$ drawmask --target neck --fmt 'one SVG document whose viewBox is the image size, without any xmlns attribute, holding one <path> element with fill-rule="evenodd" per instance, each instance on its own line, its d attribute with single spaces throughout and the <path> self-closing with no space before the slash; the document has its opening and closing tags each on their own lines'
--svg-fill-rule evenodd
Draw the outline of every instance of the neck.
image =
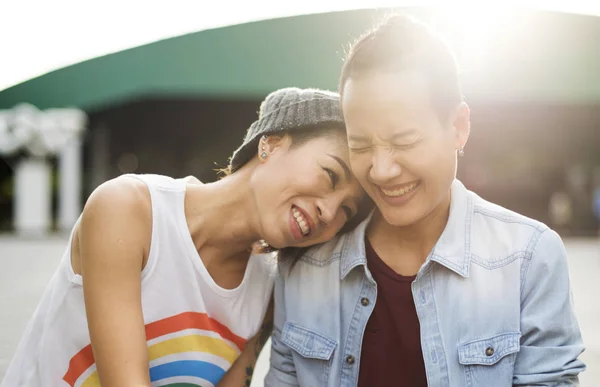
<svg viewBox="0 0 600 387">
<path fill-rule="evenodd" d="M 447 224 L 449 216 L 450 204 L 450 194 L 449 192 L 447 198 L 441 203 L 428 215 L 417 222 L 406 226 L 394 226 L 389 224 L 383 217 L 379 211 L 375 213 L 368 230 L 367 234 L 373 242 L 379 241 L 388 245 L 392 250 L 408 252 L 410 256 L 418 258 L 424 262 L 427 257 L 439 239 Z"/>
<path fill-rule="evenodd" d="M 250 193 L 250 181 L 252 168 L 242 168 L 234 174 L 226 177 L 216 182 L 202 185 L 188 185 L 185 200 L 185 211 L 188 227 L 197 250 L 205 252 L 201 254 L 203 260 L 208 259 L 229 260 L 242 258 L 247 260 L 249 256 L 248 252 L 256 241 L 261 239 L 256 227 L 258 221 L 253 197 Z"/>
</svg>

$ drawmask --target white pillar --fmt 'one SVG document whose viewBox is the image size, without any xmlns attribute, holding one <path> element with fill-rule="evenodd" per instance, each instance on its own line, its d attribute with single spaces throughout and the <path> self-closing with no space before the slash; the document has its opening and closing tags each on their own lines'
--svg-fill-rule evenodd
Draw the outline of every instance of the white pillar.
<svg viewBox="0 0 600 387">
<path fill-rule="evenodd" d="M 14 172 L 15 184 L 14 207 L 14 227 L 18 234 L 22 234 L 40 236 L 47 234 L 51 225 L 51 200 L 52 196 L 51 187 L 51 167 L 45 158 L 25 158 L 18 162 Z"/>
<path fill-rule="evenodd" d="M 58 224 L 61 231 L 70 231 L 75 224 L 81 212 L 82 162 L 81 155 L 82 142 L 78 135 L 70 139 L 60 151 L 58 162 L 59 180 Z"/>
</svg>

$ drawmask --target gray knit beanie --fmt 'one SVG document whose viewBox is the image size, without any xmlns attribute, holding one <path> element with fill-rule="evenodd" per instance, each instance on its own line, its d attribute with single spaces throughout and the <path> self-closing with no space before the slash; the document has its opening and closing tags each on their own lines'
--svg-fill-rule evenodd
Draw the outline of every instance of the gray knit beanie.
<svg viewBox="0 0 600 387">
<path fill-rule="evenodd" d="M 262 135 L 272 135 L 305 128 L 323 125 L 331 125 L 344 127 L 344 122 L 340 106 L 340 99 L 338 93 L 323 90 L 313 89 L 284 88 L 273 92 L 261 103 L 258 120 L 253 123 L 248 130 L 243 143 L 233 154 L 230 161 L 231 172 L 235 172 L 254 157 L 258 151 L 258 143 Z"/>
</svg>

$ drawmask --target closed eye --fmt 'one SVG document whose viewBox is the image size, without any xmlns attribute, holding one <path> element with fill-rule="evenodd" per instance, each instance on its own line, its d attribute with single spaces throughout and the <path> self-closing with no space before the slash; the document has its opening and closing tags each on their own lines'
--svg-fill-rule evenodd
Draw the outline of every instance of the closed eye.
<svg viewBox="0 0 600 387">
<path fill-rule="evenodd" d="M 413 148 L 416 144 L 417 143 L 412 143 L 414 144 L 395 144 L 391 145 L 392 148 L 398 150 L 405 150 Z"/>
<path fill-rule="evenodd" d="M 370 147 L 349 147 L 350 151 L 354 153 L 364 153 L 370 150 L 372 148 Z"/>
<path fill-rule="evenodd" d="M 343 205 L 342 210 L 345 212 L 347 220 L 349 220 L 351 219 L 353 215 L 352 214 L 352 210 L 348 207 Z"/>
<path fill-rule="evenodd" d="M 332 188 L 335 189 L 337 184 L 339 180 L 339 176 L 333 170 L 324 167 L 323 169 L 326 171 L 330 178 L 332 184 Z"/>
</svg>

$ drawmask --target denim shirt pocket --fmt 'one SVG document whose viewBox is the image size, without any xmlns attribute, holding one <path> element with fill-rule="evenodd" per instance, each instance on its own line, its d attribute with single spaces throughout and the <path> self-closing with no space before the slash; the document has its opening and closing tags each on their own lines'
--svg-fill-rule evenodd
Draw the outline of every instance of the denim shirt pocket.
<svg viewBox="0 0 600 387">
<path fill-rule="evenodd" d="M 509 332 L 496 335 L 488 338 L 475 340 L 461 344 L 458 351 L 459 363 L 464 366 L 466 382 L 467 387 L 483 385 L 490 387 L 497 386 L 511 386 L 515 360 L 520 348 L 520 340 L 521 334 L 518 332 Z"/>
<path fill-rule="evenodd" d="M 337 342 L 323 335 L 301 326 L 290 322 L 286 322 L 283 327 L 280 341 L 301 357 L 294 356 L 294 360 L 299 378 L 308 378 L 312 380 L 303 380 L 301 385 L 326 385 L 328 379 L 331 362 L 334 351 L 337 346 Z"/>
</svg>

